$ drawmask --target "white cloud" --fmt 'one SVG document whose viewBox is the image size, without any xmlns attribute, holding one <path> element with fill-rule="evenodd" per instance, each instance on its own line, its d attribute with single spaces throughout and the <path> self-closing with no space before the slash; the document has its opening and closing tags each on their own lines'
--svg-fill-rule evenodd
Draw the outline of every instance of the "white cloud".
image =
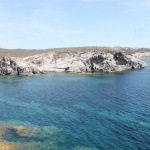
<svg viewBox="0 0 150 150">
<path fill-rule="evenodd" d="M 98 2 L 102 0 L 100 0 L 81 0 L 84 2 Z"/>
<path fill-rule="evenodd" d="M 133 1 L 129 0 L 125 0 L 127 1 L 122 0 L 123 3 L 133 7 L 140 7 L 138 8 L 143 7 L 147 7 L 148 6 L 149 8 L 150 4 L 150 0 L 131 0 Z M 119 1 L 121 0 L 117 0 Z"/>
</svg>

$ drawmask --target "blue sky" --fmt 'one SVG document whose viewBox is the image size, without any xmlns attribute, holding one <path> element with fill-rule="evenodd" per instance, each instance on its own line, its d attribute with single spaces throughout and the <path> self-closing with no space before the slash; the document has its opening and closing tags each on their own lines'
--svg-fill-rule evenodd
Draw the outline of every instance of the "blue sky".
<svg viewBox="0 0 150 150">
<path fill-rule="evenodd" d="M 26 48 L 30 49 L 37 48 L 42 48 L 65 47 L 92 46 L 115 46 L 138 47 L 150 47 L 150 0 L 0 0 L 0 47 L 7 48 Z"/>
</svg>

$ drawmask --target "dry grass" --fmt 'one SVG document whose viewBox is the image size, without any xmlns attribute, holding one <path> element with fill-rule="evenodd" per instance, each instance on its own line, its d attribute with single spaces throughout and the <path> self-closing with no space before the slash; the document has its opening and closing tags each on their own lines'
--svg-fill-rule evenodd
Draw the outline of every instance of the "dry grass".
<svg viewBox="0 0 150 150">
<path fill-rule="evenodd" d="M 23 49 L 0 49 L 0 57 L 6 56 L 7 57 L 21 57 L 21 58 L 35 55 L 40 54 L 45 54 L 47 53 L 54 52 L 54 51 L 59 54 L 60 53 L 72 52 L 76 52 L 81 51 L 81 52 L 92 51 L 90 50 L 95 51 L 103 51 L 107 52 L 110 51 L 121 50 L 126 52 L 130 54 L 137 52 L 145 52 L 149 51 L 150 53 L 150 49 L 148 48 L 136 48 L 120 47 L 94 47 L 90 46 L 92 47 L 79 47 L 65 48 L 61 48 L 45 49 L 38 49 L 40 50 L 34 49 L 29 50 Z"/>
</svg>

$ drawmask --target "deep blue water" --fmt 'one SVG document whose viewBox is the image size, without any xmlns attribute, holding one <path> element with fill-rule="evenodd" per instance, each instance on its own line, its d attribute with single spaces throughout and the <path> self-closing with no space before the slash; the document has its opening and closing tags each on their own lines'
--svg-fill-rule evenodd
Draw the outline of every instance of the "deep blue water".
<svg viewBox="0 0 150 150">
<path fill-rule="evenodd" d="M 3 141 L 10 143 L 14 143 L 16 145 L 16 149 L 31 150 L 150 150 L 150 67 L 145 68 L 147 69 L 126 71 L 119 73 L 100 73 L 88 75 L 57 73 L 52 73 L 48 75 L 37 76 L 33 77 L 11 76 L 0 76 L 0 130 L 6 130 L 2 135 L 0 131 L 0 142 Z M 13 128 L 16 126 L 25 126 L 37 130 L 24 133 L 19 133 Z M 146 61 L 150 64 L 150 59 Z"/>
</svg>

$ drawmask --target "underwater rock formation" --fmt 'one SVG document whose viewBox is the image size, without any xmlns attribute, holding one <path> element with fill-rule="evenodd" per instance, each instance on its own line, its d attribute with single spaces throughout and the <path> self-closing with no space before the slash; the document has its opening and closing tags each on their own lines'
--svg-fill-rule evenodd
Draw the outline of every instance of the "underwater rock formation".
<svg viewBox="0 0 150 150">
<path fill-rule="evenodd" d="M 61 130 L 57 128 L 52 126 L 44 127 L 40 128 L 42 127 L 21 126 L 17 126 L 12 124 L 4 123 L 5 124 L 0 124 L 0 150 L 23 150 L 28 149 L 32 150 L 37 149 L 41 150 L 45 149 L 53 149 L 53 146 L 55 150 L 56 149 L 59 136 L 58 135 L 60 134 Z M 56 143 L 53 141 L 57 141 Z M 54 139 L 56 138 L 57 140 Z M 49 147 L 50 145 L 50 148 Z"/>
<path fill-rule="evenodd" d="M 15 145 L 12 143 L 0 141 L 0 150 L 15 150 Z"/>
<path fill-rule="evenodd" d="M 43 150 L 86 150 L 96 150 L 98 149 L 82 146 L 71 147 L 66 148 L 64 145 L 66 144 L 65 133 L 60 129 L 54 126 L 32 126 L 34 125 L 27 126 L 19 125 L 19 126 L 9 123 L 0 123 L 0 150 Z"/>
</svg>

